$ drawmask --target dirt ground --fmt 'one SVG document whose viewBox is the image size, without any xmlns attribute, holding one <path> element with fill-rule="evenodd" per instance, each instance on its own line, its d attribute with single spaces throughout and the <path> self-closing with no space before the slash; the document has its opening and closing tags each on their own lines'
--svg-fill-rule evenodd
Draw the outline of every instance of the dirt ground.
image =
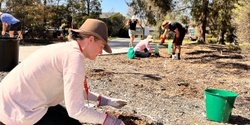
<svg viewBox="0 0 250 125">
<path fill-rule="evenodd" d="M 97 108 L 95 109 L 101 112 L 108 112 L 123 120 L 126 125 L 202 125 L 235 124 L 241 125 L 250 124 L 250 76 L 249 72 L 250 66 L 249 48 L 245 48 L 241 50 L 234 47 L 225 46 L 214 44 L 209 44 L 199 45 L 195 43 L 192 43 L 183 45 L 181 60 L 170 60 L 167 48 L 160 48 L 160 53 L 161 57 L 142 58 L 128 59 L 126 54 L 108 55 L 100 56 L 94 61 L 87 60 L 86 67 L 86 71 L 88 79 L 89 89 L 91 91 L 112 97 L 123 99 L 128 101 L 128 104 L 124 107 L 120 109 L 116 109 L 111 107 L 105 107 Z M 224 89 L 236 93 L 240 95 L 236 98 L 229 123 L 220 123 L 208 120 L 206 116 L 204 93 L 203 91 L 208 88 Z M 1 72 L 1 79 L 8 73 Z M 91 124 L 83 124 L 87 125 Z"/>
<path fill-rule="evenodd" d="M 235 124 L 250 124 L 250 73 L 249 75 L 250 63 L 249 52 L 247 52 L 248 48 L 240 50 L 239 48 L 232 46 L 224 46 L 215 44 L 201 45 L 193 43 L 191 44 L 184 44 L 182 51 L 181 60 L 173 60 L 169 58 L 167 47 L 159 49 L 161 57 L 140 58 L 128 59 L 126 54 L 121 54 L 109 56 L 100 56 L 94 61 L 88 61 L 86 66 L 87 70 L 88 81 L 90 86 L 90 90 L 99 93 L 113 97 L 124 99 L 128 101 L 128 105 L 121 109 L 116 109 L 109 107 L 102 108 L 97 110 L 105 112 L 107 111 L 123 120 L 126 125 L 191 125 L 195 124 L 200 125 Z M 229 123 L 220 123 L 211 121 L 206 118 L 204 90 L 208 88 L 223 89 L 237 93 L 239 95 L 236 99 Z"/>
</svg>

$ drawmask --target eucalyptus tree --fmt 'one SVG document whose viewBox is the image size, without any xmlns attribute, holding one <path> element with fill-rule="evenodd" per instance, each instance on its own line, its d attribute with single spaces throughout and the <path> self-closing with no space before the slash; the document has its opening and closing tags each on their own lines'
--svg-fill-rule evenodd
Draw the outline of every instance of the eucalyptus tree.
<svg viewBox="0 0 250 125">
<path fill-rule="evenodd" d="M 235 2 L 236 4 L 238 0 L 226 0 L 228 1 L 220 0 L 214 0 L 212 3 L 210 11 L 210 16 L 208 19 L 209 23 L 208 23 L 211 29 L 215 29 L 215 31 L 216 31 L 214 35 L 218 38 L 218 42 L 221 44 L 225 44 L 225 35 L 227 34 L 228 37 L 231 36 L 232 36 L 233 29 L 236 29 L 232 26 L 231 22 L 232 18 L 232 11 L 235 7 Z M 230 39 L 232 39 L 233 38 L 228 38 Z"/>
<path fill-rule="evenodd" d="M 101 13 L 101 0 L 67 0 L 67 7 L 72 16 L 72 19 L 74 23 L 74 26 L 79 27 L 88 17 L 97 18 L 98 18 Z"/>
<path fill-rule="evenodd" d="M 209 7 L 208 9 L 209 1 L 210 0 L 190 0 L 191 6 L 192 6 L 191 9 L 191 15 L 192 15 L 194 20 L 197 20 L 197 25 L 200 26 L 200 32 L 198 38 L 198 43 L 205 43 L 206 35 L 207 20 L 209 12 Z"/>
<path fill-rule="evenodd" d="M 110 36 L 117 36 L 119 35 L 119 31 L 123 28 L 125 24 L 124 22 L 125 18 L 122 14 L 118 13 L 117 13 L 113 15 L 109 18 L 110 22 L 111 25 L 108 25 L 108 26 L 110 32 L 109 33 Z"/>
<path fill-rule="evenodd" d="M 144 24 L 147 25 L 154 25 L 158 26 L 159 33 L 159 37 L 162 31 L 161 24 L 165 18 L 165 17 L 168 13 L 169 12 L 173 9 L 174 5 L 173 1 L 171 0 L 132 0 L 129 2 L 127 2 L 127 4 L 131 9 L 132 7 L 132 11 L 129 12 L 133 12 L 132 14 L 130 13 L 130 15 L 136 15 L 143 20 L 145 20 Z"/>
<path fill-rule="evenodd" d="M 154 25 L 158 23 L 156 22 L 162 22 L 167 14 L 167 12 L 170 12 L 173 7 L 173 5 L 172 0 L 132 0 L 131 2 L 127 2 L 128 6 L 132 8 L 133 10 L 133 14 L 131 15 L 136 15 L 140 17 L 141 18 L 146 19 L 148 24 Z"/>
<path fill-rule="evenodd" d="M 248 42 L 249 44 L 250 40 L 250 31 L 249 33 L 250 25 L 250 4 L 249 0 L 238 0 L 240 1 L 236 4 L 236 8 L 234 9 L 233 10 L 233 17 L 235 18 L 232 18 L 232 22 L 235 27 L 236 27 L 236 31 L 235 34 L 236 32 L 238 42 L 244 43 L 242 42 Z"/>
<path fill-rule="evenodd" d="M 92 0 L 91 2 L 90 0 L 90 5 L 88 9 L 89 11 L 88 15 L 92 17 L 93 18 L 99 18 L 99 16 L 102 12 L 101 5 L 99 0 Z"/>
<path fill-rule="evenodd" d="M 43 6 L 40 0 L 24 0 L 20 1 L 14 0 L 8 0 L 5 7 L 4 12 L 10 13 L 23 22 L 24 26 L 39 24 L 42 24 L 43 20 L 43 11 L 40 10 L 43 10 Z"/>
<path fill-rule="evenodd" d="M 198 24 L 200 27 L 200 35 L 198 41 L 200 43 L 205 43 L 206 35 L 206 28 L 209 28 L 209 33 L 213 35 L 214 37 L 218 38 L 218 42 L 221 44 L 225 44 L 225 36 L 227 33 L 227 36 L 233 36 L 230 34 L 232 34 L 234 27 L 232 27 L 232 25 L 230 21 L 232 18 L 232 11 L 235 6 L 234 5 L 238 0 L 190 0 L 191 6 L 192 4 L 191 14 L 195 20 L 198 20 Z"/>
</svg>

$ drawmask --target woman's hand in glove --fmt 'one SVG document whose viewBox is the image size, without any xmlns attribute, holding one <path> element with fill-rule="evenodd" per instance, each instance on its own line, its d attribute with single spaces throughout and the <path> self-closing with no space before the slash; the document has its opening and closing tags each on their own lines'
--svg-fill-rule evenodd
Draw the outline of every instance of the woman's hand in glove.
<svg viewBox="0 0 250 125">
<path fill-rule="evenodd" d="M 121 99 L 111 98 L 110 99 L 108 102 L 108 105 L 116 108 L 121 108 L 126 105 L 127 105 L 127 101 Z"/>
<path fill-rule="evenodd" d="M 108 105 L 116 108 L 121 108 L 127 104 L 127 101 L 120 99 L 113 98 L 109 98 L 104 96 L 99 95 L 98 100 L 99 101 L 98 108 L 100 106 L 104 106 Z"/>
</svg>

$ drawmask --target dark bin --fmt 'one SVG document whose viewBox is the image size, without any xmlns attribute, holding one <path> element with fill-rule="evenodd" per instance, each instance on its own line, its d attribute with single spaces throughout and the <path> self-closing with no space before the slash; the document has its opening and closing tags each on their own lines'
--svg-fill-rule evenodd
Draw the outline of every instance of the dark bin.
<svg viewBox="0 0 250 125">
<path fill-rule="evenodd" d="M 19 61 L 19 43 L 17 39 L 15 38 L 4 37 L 0 37 L 0 71 L 9 71 L 13 69 L 18 63 Z"/>
</svg>

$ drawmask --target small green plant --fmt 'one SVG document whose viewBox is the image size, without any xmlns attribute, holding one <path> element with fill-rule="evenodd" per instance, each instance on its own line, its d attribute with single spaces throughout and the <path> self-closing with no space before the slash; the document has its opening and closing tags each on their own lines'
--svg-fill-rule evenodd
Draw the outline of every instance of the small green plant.
<svg viewBox="0 0 250 125">
<path fill-rule="evenodd" d="M 210 44 L 214 44 L 218 43 L 216 38 L 206 38 L 206 43 Z"/>
</svg>

